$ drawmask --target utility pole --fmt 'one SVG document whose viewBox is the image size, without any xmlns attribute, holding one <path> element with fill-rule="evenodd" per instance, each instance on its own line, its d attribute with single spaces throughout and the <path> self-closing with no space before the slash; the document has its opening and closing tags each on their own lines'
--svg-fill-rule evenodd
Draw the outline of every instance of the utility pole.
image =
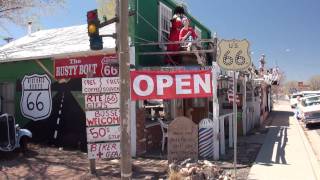
<svg viewBox="0 0 320 180">
<path fill-rule="evenodd" d="M 129 55 L 128 32 L 128 0 L 117 0 L 117 7 L 119 18 L 119 23 L 117 23 L 117 32 L 119 32 L 118 39 L 119 44 L 118 53 L 119 60 L 120 78 L 120 115 L 121 119 L 120 123 L 121 127 L 121 137 L 120 141 L 121 157 L 120 165 L 121 169 L 121 180 L 128 180 L 132 178 L 131 145 L 131 140 L 130 136 L 131 134 L 129 114 L 130 114 L 129 108 L 130 104 L 130 64 Z"/>
</svg>

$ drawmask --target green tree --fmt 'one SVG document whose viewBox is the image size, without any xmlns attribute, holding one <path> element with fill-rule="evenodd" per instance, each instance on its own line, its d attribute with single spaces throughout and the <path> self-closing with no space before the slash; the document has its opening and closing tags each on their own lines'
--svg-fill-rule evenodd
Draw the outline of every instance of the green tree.
<svg viewBox="0 0 320 180">
<path fill-rule="evenodd" d="M 313 76 L 309 79 L 310 89 L 313 90 L 320 90 L 320 75 L 316 75 L 314 76 Z"/>
</svg>

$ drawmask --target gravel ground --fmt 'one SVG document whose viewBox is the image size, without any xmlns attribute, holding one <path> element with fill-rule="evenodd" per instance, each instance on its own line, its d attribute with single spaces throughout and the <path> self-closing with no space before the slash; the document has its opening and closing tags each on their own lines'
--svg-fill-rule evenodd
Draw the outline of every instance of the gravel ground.
<svg viewBox="0 0 320 180">
<path fill-rule="evenodd" d="M 120 168 L 118 160 L 101 160 L 97 161 L 97 175 L 91 175 L 89 169 L 89 162 L 86 153 L 74 150 L 70 150 L 42 145 L 34 144 L 30 144 L 29 149 L 26 153 L 14 152 L 6 153 L 0 152 L 0 180 L 13 179 L 46 179 L 50 180 L 65 179 L 119 179 L 120 175 Z M 237 179 L 247 179 L 251 167 L 262 145 L 267 132 L 267 128 L 261 128 L 251 131 L 247 136 L 238 138 L 238 148 L 237 155 L 238 159 L 237 166 Z M 133 175 L 134 179 L 152 179 L 167 178 L 167 160 L 145 158 L 138 158 L 133 160 Z M 226 155 L 222 157 L 220 161 L 213 161 L 226 171 L 233 173 L 233 149 L 226 149 Z M 268 123 L 273 118 L 269 118 Z"/>
</svg>

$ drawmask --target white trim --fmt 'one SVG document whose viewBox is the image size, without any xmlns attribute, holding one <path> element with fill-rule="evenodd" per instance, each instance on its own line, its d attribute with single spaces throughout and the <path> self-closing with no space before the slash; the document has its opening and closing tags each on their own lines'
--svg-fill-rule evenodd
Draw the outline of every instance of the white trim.
<svg viewBox="0 0 320 180">
<path fill-rule="evenodd" d="M 105 49 L 97 51 L 82 51 L 66 53 L 46 55 L 42 56 L 34 56 L 18 58 L 2 59 L 0 59 L 0 65 L 1 63 L 12 62 L 22 61 L 31 60 L 50 59 L 58 59 L 72 57 L 81 56 L 85 56 L 98 55 L 107 54 L 116 53 L 115 49 L 113 48 L 108 48 L 110 49 Z"/>
<path fill-rule="evenodd" d="M 158 11 L 159 11 L 158 20 L 158 41 L 160 42 L 164 42 L 162 41 L 163 39 L 162 34 L 163 32 L 168 33 L 169 36 L 171 25 L 170 21 L 172 17 L 172 9 L 163 3 L 161 2 L 159 2 L 159 6 Z M 164 29 L 162 26 L 162 17 L 168 18 L 167 19 L 167 29 Z M 160 44 L 160 48 L 164 49 L 167 46 L 161 45 Z M 162 11 L 166 11 L 167 14 L 163 14 L 166 13 Z"/>
</svg>

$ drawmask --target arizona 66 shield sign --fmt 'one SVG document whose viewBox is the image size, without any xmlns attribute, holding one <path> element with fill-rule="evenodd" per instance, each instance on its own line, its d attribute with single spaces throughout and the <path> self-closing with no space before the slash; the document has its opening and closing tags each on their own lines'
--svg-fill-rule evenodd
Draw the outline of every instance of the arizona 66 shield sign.
<svg viewBox="0 0 320 180">
<path fill-rule="evenodd" d="M 52 107 L 51 88 L 51 81 L 49 77 L 45 74 L 42 75 L 35 74 L 28 76 L 29 75 L 24 76 L 23 80 L 22 81 L 22 94 L 20 104 L 21 112 L 24 117 L 31 119 L 35 121 L 41 120 L 45 119 L 50 116 Z"/>
</svg>

